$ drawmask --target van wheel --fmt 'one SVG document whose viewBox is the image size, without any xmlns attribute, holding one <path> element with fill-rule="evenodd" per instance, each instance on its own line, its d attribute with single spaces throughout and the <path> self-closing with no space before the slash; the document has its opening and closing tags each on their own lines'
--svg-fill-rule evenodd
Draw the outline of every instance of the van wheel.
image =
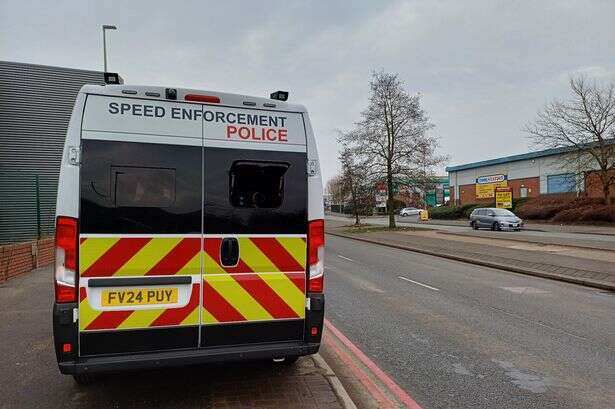
<svg viewBox="0 0 615 409">
<path fill-rule="evenodd" d="M 500 226 L 498 222 L 494 222 L 492 226 L 492 229 L 493 231 L 497 231 L 501 230 Z"/>
<path fill-rule="evenodd" d="M 474 220 L 471 224 L 471 226 L 474 230 L 478 230 L 479 228 L 476 222 Z"/>
<path fill-rule="evenodd" d="M 76 383 L 83 386 L 87 385 L 91 385 L 94 381 L 95 379 L 93 375 L 88 373 L 83 373 L 81 374 L 73 375 L 73 377 Z"/>
</svg>

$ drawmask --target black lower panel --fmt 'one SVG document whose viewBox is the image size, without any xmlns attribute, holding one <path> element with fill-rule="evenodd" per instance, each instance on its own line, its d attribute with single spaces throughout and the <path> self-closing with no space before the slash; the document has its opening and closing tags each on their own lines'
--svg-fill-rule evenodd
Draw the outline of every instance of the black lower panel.
<svg viewBox="0 0 615 409">
<path fill-rule="evenodd" d="M 198 337 L 198 326 L 190 326 L 188 327 L 164 328 L 133 330 L 103 331 L 99 332 L 82 332 L 80 335 L 80 355 L 84 356 L 89 355 L 111 354 L 155 351 L 159 351 L 172 349 L 193 348 L 197 347 Z"/>
<path fill-rule="evenodd" d="M 252 343 L 281 342 L 303 340 L 304 320 L 281 320 L 277 321 L 246 323 L 237 323 L 202 326 L 202 347 L 208 347 L 238 345 Z"/>
</svg>

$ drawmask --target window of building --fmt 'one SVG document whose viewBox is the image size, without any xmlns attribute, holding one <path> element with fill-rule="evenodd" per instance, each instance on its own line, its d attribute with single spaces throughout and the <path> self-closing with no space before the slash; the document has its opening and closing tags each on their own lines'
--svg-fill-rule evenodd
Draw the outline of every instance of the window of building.
<svg viewBox="0 0 615 409">
<path fill-rule="evenodd" d="M 175 202 L 175 169 L 134 167 L 121 167 L 111 166 L 111 180 L 114 187 L 113 194 L 115 207 L 165 208 L 172 206 Z"/>
<path fill-rule="evenodd" d="M 237 161 L 232 164 L 230 172 L 229 194 L 231 203 L 234 207 L 247 208 L 277 208 L 281 206 L 284 198 L 284 177 L 289 167 L 289 163 L 257 161 Z"/>
<path fill-rule="evenodd" d="M 549 175 L 547 177 L 547 193 L 559 193 L 572 192 L 576 191 L 576 184 L 575 177 L 574 173 L 565 173 L 567 174 Z"/>
</svg>

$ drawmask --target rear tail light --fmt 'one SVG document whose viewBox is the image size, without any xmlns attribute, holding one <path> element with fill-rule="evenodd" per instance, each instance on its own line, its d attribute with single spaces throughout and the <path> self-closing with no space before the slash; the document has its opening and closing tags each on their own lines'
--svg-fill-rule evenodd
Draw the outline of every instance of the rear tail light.
<svg viewBox="0 0 615 409">
<path fill-rule="evenodd" d="M 324 234 L 324 219 L 309 221 L 308 232 L 308 252 L 309 274 L 308 292 L 323 292 L 324 280 L 324 245 L 325 241 Z"/>
<path fill-rule="evenodd" d="M 61 303 L 76 302 L 76 281 L 77 259 L 77 245 L 78 241 L 77 220 L 69 217 L 59 216 L 56 222 L 56 238 L 55 243 L 56 247 L 55 256 L 55 298 L 56 302 Z"/>
</svg>

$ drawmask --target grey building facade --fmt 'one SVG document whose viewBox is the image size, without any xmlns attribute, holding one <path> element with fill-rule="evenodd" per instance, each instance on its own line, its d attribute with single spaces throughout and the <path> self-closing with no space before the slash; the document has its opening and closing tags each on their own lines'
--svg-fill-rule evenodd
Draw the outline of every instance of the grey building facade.
<svg viewBox="0 0 615 409">
<path fill-rule="evenodd" d="M 0 244 L 31 240 L 53 234 L 56 196 L 60 161 L 67 128 L 77 93 L 84 84 L 104 84 L 103 72 L 4 61 L 0 61 Z"/>
</svg>

